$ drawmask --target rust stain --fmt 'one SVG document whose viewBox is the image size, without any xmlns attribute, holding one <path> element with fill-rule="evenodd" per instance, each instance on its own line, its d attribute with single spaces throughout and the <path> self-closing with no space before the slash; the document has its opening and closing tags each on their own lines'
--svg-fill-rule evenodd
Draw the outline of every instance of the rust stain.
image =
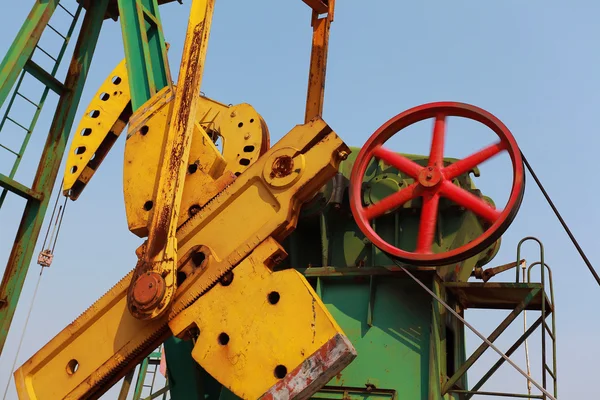
<svg viewBox="0 0 600 400">
<path fill-rule="evenodd" d="M 285 155 L 276 158 L 273 163 L 272 167 L 271 178 L 281 178 L 290 175 L 294 166 L 294 161 L 292 157 L 287 155 Z"/>
</svg>

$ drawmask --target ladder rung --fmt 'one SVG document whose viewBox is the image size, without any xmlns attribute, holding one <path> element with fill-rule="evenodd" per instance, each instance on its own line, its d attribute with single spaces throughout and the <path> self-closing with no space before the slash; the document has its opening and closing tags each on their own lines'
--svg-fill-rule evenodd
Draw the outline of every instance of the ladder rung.
<svg viewBox="0 0 600 400">
<path fill-rule="evenodd" d="M 52 26 L 49 24 L 47 24 L 47 28 L 48 27 L 54 31 L 54 32 L 60 36 L 65 40 L 67 39 L 66 37 Z"/>
<path fill-rule="evenodd" d="M 1 147 L 18 157 L 20 157 L 20 154 L 17 153 L 11 149 L 1 144 L 0 143 L 0 147 Z"/>
<path fill-rule="evenodd" d="M 73 14 L 67 9 L 59 2 L 58 5 L 60 7 L 67 13 L 70 15 L 71 15 L 71 17 L 75 18 L 74 14 Z"/>
<path fill-rule="evenodd" d="M 552 331 L 551 331 L 549 326 L 544 322 L 543 324 L 545 329 L 549 335 L 552 340 L 554 341 L 555 339 L 554 340 L 554 335 Z"/>
<path fill-rule="evenodd" d="M 28 132 L 30 132 L 30 130 L 19 123 L 10 117 L 6 116 L 6 120 L 7 119 L 23 129 Z"/>
<path fill-rule="evenodd" d="M 17 90 L 16 94 L 20 96 L 20 97 L 24 99 L 33 105 L 37 108 L 40 108 L 39 104 L 36 103 L 31 100 L 19 92 Z"/>
<path fill-rule="evenodd" d="M 545 369 L 550 375 L 553 379 L 554 380 L 556 380 L 556 378 L 554 374 L 550 369 L 547 364 L 544 365 Z"/>
<path fill-rule="evenodd" d="M 41 201 L 41 194 L 37 193 L 9 177 L 2 174 L 0 174 L 0 186 L 28 200 L 32 200 Z"/>
<path fill-rule="evenodd" d="M 57 59 L 55 58 L 46 51 L 43 49 L 38 45 L 36 45 L 36 49 L 37 48 L 45 54 L 50 58 L 56 62 L 57 62 Z"/>
<path fill-rule="evenodd" d="M 65 92 L 65 88 L 64 84 L 59 81 L 52 75 L 46 71 L 32 60 L 30 58 L 26 63 L 24 69 L 39 81 L 59 95 L 61 95 Z"/>
</svg>

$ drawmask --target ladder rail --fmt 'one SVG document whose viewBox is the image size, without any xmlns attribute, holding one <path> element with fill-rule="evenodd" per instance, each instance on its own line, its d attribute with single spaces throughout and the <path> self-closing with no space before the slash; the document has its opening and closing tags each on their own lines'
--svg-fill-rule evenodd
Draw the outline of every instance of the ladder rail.
<svg viewBox="0 0 600 400">
<path fill-rule="evenodd" d="M 528 267 L 527 276 L 528 282 L 531 282 L 531 271 L 533 267 L 540 266 L 541 281 L 544 289 L 542 293 L 543 299 L 543 305 L 545 305 L 547 297 L 545 290 L 545 275 L 547 270 L 548 276 L 548 283 L 550 295 L 549 303 L 552 309 L 551 316 L 551 328 L 546 324 L 544 310 L 543 308 L 542 315 L 544 319 L 542 333 L 542 377 L 545 386 L 547 374 L 551 376 L 553 384 L 553 393 L 556 398 L 557 396 L 557 385 L 558 377 L 557 373 L 556 330 L 556 312 L 552 273 L 550 266 L 541 259 L 542 261 L 535 262 Z M 545 355 L 546 351 L 545 340 L 547 333 L 552 343 L 552 369 L 548 366 Z"/>
<path fill-rule="evenodd" d="M 19 92 L 21 86 L 26 72 L 24 68 L 21 73 L 19 79 L 10 99 L 0 124 L 0 134 L 2 133 L 6 120 L 12 120 L 9 115 L 13 107 L 14 101 L 17 95 L 21 96 L 36 107 L 36 108 L 28 129 L 23 127 L 27 132 L 25 136 L 18 152 L 10 151 L 17 156 L 9 173 L 8 177 L 12 179 L 14 178 L 21 162 L 26 149 L 28 145 L 33 131 L 37 123 L 47 97 L 50 91 L 50 87 L 45 85 L 42 94 L 38 103 L 35 103 Z M 80 3 L 74 14 L 68 13 L 73 17 L 67 33 L 57 57 L 56 61 L 51 71 L 50 75 L 54 78 L 57 73 L 70 42 L 70 40 L 79 20 L 83 7 Z M 9 191 L 6 188 L 0 194 L 0 209 Z M 59 5 L 66 10 L 59 1 Z"/>
</svg>

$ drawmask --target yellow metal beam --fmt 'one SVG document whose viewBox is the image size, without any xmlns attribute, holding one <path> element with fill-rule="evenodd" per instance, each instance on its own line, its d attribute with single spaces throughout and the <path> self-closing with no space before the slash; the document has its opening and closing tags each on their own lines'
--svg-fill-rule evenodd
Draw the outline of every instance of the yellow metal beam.
<svg viewBox="0 0 600 400">
<path fill-rule="evenodd" d="M 211 375 L 238 396 L 244 399 L 271 398 L 292 399 L 303 393 L 312 394 L 330 380 L 340 369 L 330 367 L 335 364 L 347 366 L 357 354 L 312 288 L 300 273 L 292 269 L 272 273 L 271 267 L 275 264 L 274 260 L 283 259 L 287 254 L 274 239 L 269 238 L 263 242 L 234 269 L 235 273 L 226 285 L 217 285 L 171 321 L 169 325 L 174 334 L 185 336 L 190 332 L 197 337 L 191 356 Z"/>
<path fill-rule="evenodd" d="M 307 124 L 297 126 L 254 163 L 227 188 L 177 231 L 178 249 L 178 268 L 183 282 L 177 290 L 174 303 L 167 313 L 154 320 L 138 320 L 129 313 L 127 303 L 127 290 L 132 280 L 133 272 L 124 277 L 121 281 L 39 351 L 14 373 L 19 399 L 43 400 L 97 398 L 108 389 L 171 334 L 167 324 L 206 294 L 225 276 L 232 271 L 236 275 L 236 268 L 262 243 L 270 237 L 280 242 L 295 228 L 301 205 L 313 196 L 337 172 L 340 161 L 349 155 L 349 149 L 324 121 L 317 119 Z M 288 336 L 290 353 L 306 347 L 307 343 L 294 341 Z M 328 372 L 341 370 L 345 364 L 333 364 Z M 316 332 L 327 329 L 327 325 L 315 325 Z M 306 304 L 296 303 L 298 307 L 305 308 Z M 311 353 L 304 353 L 305 359 L 311 357 Z M 260 315 L 256 315 L 256 323 L 260 323 Z M 293 316 L 296 311 L 287 309 Z"/>
<path fill-rule="evenodd" d="M 170 305 L 177 287 L 177 247 L 176 232 L 192 137 L 195 127 L 196 110 L 214 7 L 214 0 L 192 0 L 190 13 L 177 84 L 179 90 L 175 92 L 171 114 L 167 116 L 167 132 L 159 167 L 158 184 L 156 188 L 153 205 L 154 212 L 151 219 L 147 244 L 135 268 L 134 277 L 128 292 L 128 303 L 130 312 L 138 319 L 154 319 L 165 313 Z M 206 142 L 211 140 L 206 136 Z"/>
<path fill-rule="evenodd" d="M 115 68 L 99 88 L 86 110 L 75 132 L 66 163 L 64 176 L 63 193 L 73 200 L 77 199 L 127 124 L 132 113 L 129 86 L 125 60 L 123 60 Z"/>
</svg>

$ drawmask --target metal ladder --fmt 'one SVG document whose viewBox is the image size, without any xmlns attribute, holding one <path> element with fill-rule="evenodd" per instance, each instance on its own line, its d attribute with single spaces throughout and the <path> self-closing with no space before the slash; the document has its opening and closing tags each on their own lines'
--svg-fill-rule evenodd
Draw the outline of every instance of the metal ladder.
<svg viewBox="0 0 600 400">
<path fill-rule="evenodd" d="M 553 286 L 552 273 L 551 269 L 544 260 L 544 251 L 543 246 L 540 240 L 534 237 L 525 237 L 519 243 L 517 249 L 517 259 L 519 259 L 521 252 L 521 247 L 524 242 L 531 240 L 537 242 L 540 248 L 540 261 L 535 262 L 527 267 L 527 283 L 531 283 L 531 272 L 534 267 L 540 266 L 540 282 L 543 289 L 542 293 L 541 338 L 541 347 L 542 387 L 548 390 L 548 375 L 552 380 L 553 397 L 558 398 L 557 383 L 557 368 L 556 345 L 556 321 L 555 312 L 556 314 Z M 552 348 L 552 365 L 548 365 L 546 346 L 546 342 L 548 338 L 551 340 Z M 546 300 L 549 303 L 551 316 L 551 326 L 549 326 L 546 318 L 547 314 L 546 305 Z M 550 297 L 546 294 L 546 280 L 547 278 Z M 518 268 L 517 269 L 517 277 L 516 282 L 518 283 L 519 279 Z M 540 397 L 545 400 L 547 398 L 543 393 Z M 548 275 L 546 279 L 546 272 L 547 270 Z"/>
<path fill-rule="evenodd" d="M 24 68 L 21 72 L 0 123 L 0 149 L 4 150 L 0 155 L 7 152 L 16 157 L 8 176 L 9 182 L 13 180 L 20 164 L 49 92 L 52 90 L 60 96 L 64 91 L 64 85 L 55 78 L 64 55 L 66 51 L 82 10 L 82 4 L 78 5 L 77 10 L 73 13 L 59 2 L 58 7 L 65 13 L 71 21 L 66 34 L 49 24 L 45 25 L 63 40 L 57 56 L 52 55 L 37 43 L 34 50 L 44 54 L 54 62 L 50 73 L 33 61 L 33 55 L 26 63 Z M 1 140 L 8 120 L 13 127 L 23 130 L 25 134 L 21 146 L 16 150 L 2 144 Z M 30 75 L 45 86 L 37 102 L 24 95 L 20 90 L 26 75 Z M 17 121 L 15 115 L 19 111 L 15 104 L 15 100 L 18 96 L 35 107 L 35 111 L 29 123 L 24 125 Z M 0 194 L 0 208 L 6 197 L 8 190 L 5 186 Z M 7 180 L 1 173 L 0 180 Z"/>
<path fill-rule="evenodd" d="M 133 400 L 147 400 L 156 399 L 162 396 L 161 399 L 166 400 L 168 392 L 168 383 L 155 392 L 154 388 L 156 381 L 156 376 L 159 371 L 161 356 L 161 347 L 158 350 L 150 354 L 140 365 L 138 377 L 133 398 Z M 144 389 L 149 389 L 149 393 L 144 397 Z M 150 378 L 150 382 L 147 384 L 148 378 Z M 153 365 L 153 369 L 149 368 Z"/>
</svg>

